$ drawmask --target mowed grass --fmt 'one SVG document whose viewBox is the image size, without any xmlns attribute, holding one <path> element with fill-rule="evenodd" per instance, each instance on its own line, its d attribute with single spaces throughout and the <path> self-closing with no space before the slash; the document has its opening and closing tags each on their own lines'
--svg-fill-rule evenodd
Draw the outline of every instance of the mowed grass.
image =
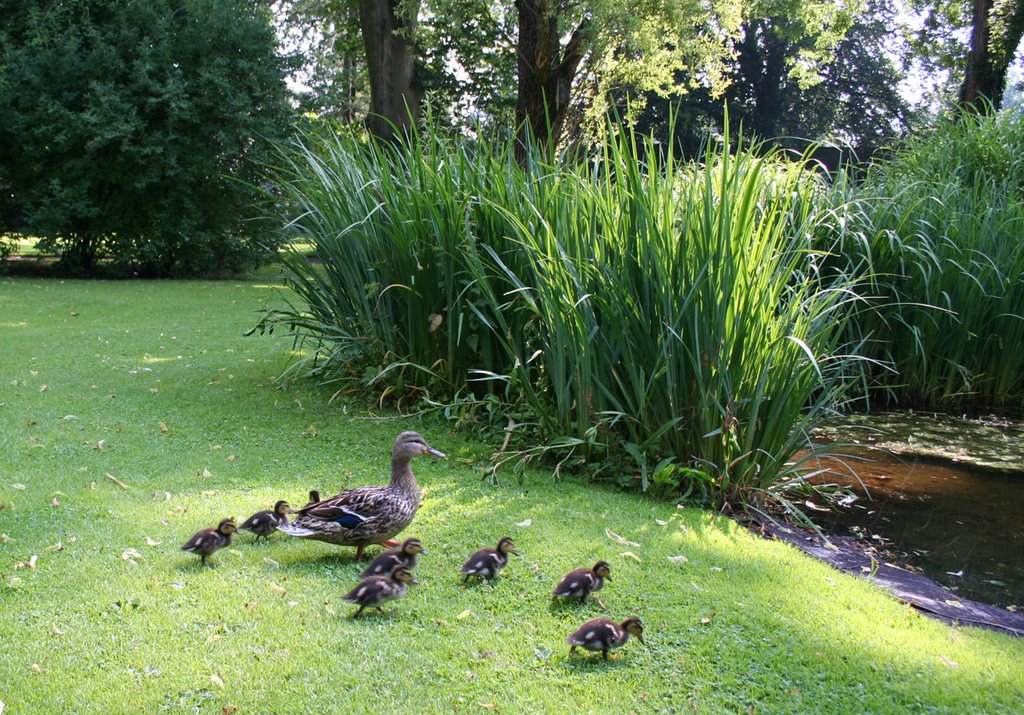
<svg viewBox="0 0 1024 715">
<path fill-rule="evenodd" d="M 1024 698 L 1024 642 L 979 629 L 952 627 L 920 616 L 872 586 L 699 510 L 528 471 L 523 486 L 510 479 L 496 486 L 480 478 L 493 447 L 440 422 L 396 418 L 372 419 L 354 404 L 326 403 L 330 392 L 302 383 L 280 392 L 271 380 L 290 358 L 286 337 L 242 337 L 266 303 L 281 300 L 271 282 L 79 282 L 0 278 L 0 700 L 6 713 L 583 712 L 893 712 L 1019 712 Z M 444 462 L 421 457 L 413 465 L 426 496 L 409 534 L 421 537 L 429 551 L 415 572 L 421 582 L 389 614 L 347 619 L 354 608 L 340 597 L 358 581 L 354 550 L 279 536 L 257 545 L 247 533 L 211 558 L 213 569 L 178 548 L 193 532 L 231 514 L 243 518 L 283 497 L 300 506 L 311 487 L 326 493 L 386 479 L 390 444 L 402 429 L 417 429 L 450 457 Z M 578 625 L 597 615 L 645 620 L 647 646 L 631 641 L 607 663 L 590 654 L 569 656 L 565 636 Z M 605 605 L 552 605 L 549 594 L 562 572 L 601 559 L 611 562 L 613 579 L 600 594 Z M 466 555 L 507 533 L 521 550 L 495 585 L 463 586 L 457 572 Z"/>
</svg>

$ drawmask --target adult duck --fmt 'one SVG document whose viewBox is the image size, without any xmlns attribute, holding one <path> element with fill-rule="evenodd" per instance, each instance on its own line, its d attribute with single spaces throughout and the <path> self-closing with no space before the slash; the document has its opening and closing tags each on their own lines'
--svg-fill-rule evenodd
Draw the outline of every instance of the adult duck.
<svg viewBox="0 0 1024 715">
<path fill-rule="evenodd" d="M 420 502 L 420 491 L 411 468 L 411 462 L 414 457 L 427 454 L 445 458 L 443 453 L 427 444 L 421 435 L 412 431 L 404 431 L 397 437 L 392 452 L 392 470 L 390 484 L 378 486 L 366 486 L 346 491 L 300 509 L 291 523 L 279 526 L 279 530 L 296 537 L 314 539 L 340 545 L 357 547 L 356 560 L 361 559 L 366 545 L 378 543 L 391 546 L 396 544 L 386 542 L 403 530 L 412 522 Z"/>
</svg>

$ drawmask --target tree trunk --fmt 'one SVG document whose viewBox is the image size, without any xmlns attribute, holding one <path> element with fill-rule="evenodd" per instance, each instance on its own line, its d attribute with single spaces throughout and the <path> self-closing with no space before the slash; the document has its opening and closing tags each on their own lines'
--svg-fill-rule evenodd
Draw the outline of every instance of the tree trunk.
<svg viewBox="0 0 1024 715">
<path fill-rule="evenodd" d="M 573 32 L 563 49 L 558 32 L 558 15 L 557 0 L 515 0 L 518 18 L 517 63 L 518 94 L 516 108 L 516 118 L 520 140 L 517 146 L 517 157 L 523 161 L 527 142 L 532 140 L 547 150 L 552 149 L 560 136 L 570 104 L 571 87 L 584 51 L 584 35 L 587 30 L 587 20 L 583 21 Z"/>
<path fill-rule="evenodd" d="M 420 1 L 401 3 L 397 0 L 359 0 L 359 16 L 366 52 L 370 86 L 370 106 L 366 124 L 371 134 L 386 140 L 392 140 L 408 131 L 418 117 L 421 94 L 414 80 L 414 63 L 415 57 L 411 36 L 415 29 Z M 408 9 L 409 17 L 405 16 L 404 8 Z"/>
<path fill-rule="evenodd" d="M 987 108 L 979 100 L 988 100 L 993 111 L 1000 109 L 1005 88 L 1007 71 L 1024 33 L 1024 0 L 1001 3 L 997 16 L 993 14 L 993 0 L 974 0 L 973 21 L 965 75 L 960 91 L 959 104 L 964 111 L 983 111 Z"/>
</svg>

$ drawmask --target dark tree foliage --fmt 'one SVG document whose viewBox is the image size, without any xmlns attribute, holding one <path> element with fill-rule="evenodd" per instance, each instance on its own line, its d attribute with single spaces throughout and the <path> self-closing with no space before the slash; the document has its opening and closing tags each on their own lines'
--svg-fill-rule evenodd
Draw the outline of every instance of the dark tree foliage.
<svg viewBox="0 0 1024 715">
<path fill-rule="evenodd" d="M 40 237 L 43 249 L 58 251 L 67 270 L 84 274 L 103 268 L 149 276 L 178 276 L 234 272 L 263 260 L 268 250 L 256 219 L 257 160 L 270 140 L 283 132 L 290 117 L 282 65 L 266 4 L 247 0 L 0 0 L 0 117 L 0 184 L 8 184 L 23 221 L 22 232 Z"/>
<path fill-rule="evenodd" d="M 721 129 L 724 119 L 723 107 L 728 105 L 732 135 L 751 137 L 778 145 L 803 149 L 811 142 L 837 143 L 852 150 L 863 159 L 905 131 L 911 110 L 899 90 L 899 70 L 886 55 L 885 46 L 895 25 L 892 11 L 885 2 L 869 2 L 869 11 L 857 20 L 836 48 L 834 58 L 820 68 L 820 83 L 802 87 L 787 71 L 810 40 L 785 17 L 749 18 L 731 66 L 731 83 L 722 98 L 712 98 L 707 90 L 698 89 L 685 96 L 675 111 L 676 139 L 685 155 L 697 155 L 708 130 Z M 669 102 L 653 98 L 639 125 L 641 129 L 667 126 Z"/>
</svg>

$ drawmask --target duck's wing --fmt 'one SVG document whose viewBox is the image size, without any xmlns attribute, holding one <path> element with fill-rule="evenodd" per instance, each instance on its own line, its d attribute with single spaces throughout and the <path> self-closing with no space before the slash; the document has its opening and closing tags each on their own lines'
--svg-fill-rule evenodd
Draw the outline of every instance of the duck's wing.
<svg viewBox="0 0 1024 715">
<path fill-rule="evenodd" d="M 300 510 L 301 515 L 334 522 L 346 529 L 354 529 L 388 509 L 390 502 L 385 488 L 373 486 L 346 491 Z"/>
</svg>

